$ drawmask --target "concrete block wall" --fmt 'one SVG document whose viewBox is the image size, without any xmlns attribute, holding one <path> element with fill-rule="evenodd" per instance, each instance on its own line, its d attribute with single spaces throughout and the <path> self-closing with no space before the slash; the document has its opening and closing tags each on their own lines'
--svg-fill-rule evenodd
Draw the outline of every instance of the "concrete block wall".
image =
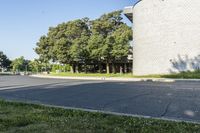
<svg viewBox="0 0 200 133">
<path fill-rule="evenodd" d="M 163 74 L 168 74 L 173 72 L 177 72 L 197 69 L 200 68 L 200 4 L 200 0 L 143 0 L 138 2 L 133 9 L 133 22 L 134 54 L 134 60 L 133 73 L 136 75 Z"/>
</svg>

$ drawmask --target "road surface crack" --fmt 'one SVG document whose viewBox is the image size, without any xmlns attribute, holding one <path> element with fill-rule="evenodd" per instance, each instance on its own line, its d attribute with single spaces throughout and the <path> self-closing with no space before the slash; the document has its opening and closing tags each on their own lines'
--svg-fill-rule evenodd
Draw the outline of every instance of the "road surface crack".
<svg viewBox="0 0 200 133">
<path fill-rule="evenodd" d="M 164 117 L 166 115 L 169 110 L 170 104 L 171 106 L 172 101 L 170 101 L 166 106 L 164 112 L 159 116 Z"/>
</svg>

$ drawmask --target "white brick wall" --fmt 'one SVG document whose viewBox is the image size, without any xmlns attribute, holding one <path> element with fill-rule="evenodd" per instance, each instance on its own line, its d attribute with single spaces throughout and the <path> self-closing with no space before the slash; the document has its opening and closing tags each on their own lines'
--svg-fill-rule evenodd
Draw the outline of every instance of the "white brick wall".
<svg viewBox="0 0 200 133">
<path fill-rule="evenodd" d="M 134 55 L 134 64 L 133 71 L 135 75 L 161 74 L 166 74 L 179 71 L 193 70 L 193 66 L 198 67 L 200 60 L 198 56 L 200 53 L 200 0 L 143 0 L 136 5 L 133 10 L 133 20 Z"/>
</svg>

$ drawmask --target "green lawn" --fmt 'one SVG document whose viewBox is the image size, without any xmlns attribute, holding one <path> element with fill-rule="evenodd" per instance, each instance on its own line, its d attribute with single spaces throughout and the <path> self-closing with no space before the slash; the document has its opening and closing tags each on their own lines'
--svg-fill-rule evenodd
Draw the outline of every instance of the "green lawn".
<svg viewBox="0 0 200 133">
<path fill-rule="evenodd" d="M 168 78 L 174 78 L 189 79 L 200 79 L 200 71 L 196 71 L 194 72 L 182 72 L 178 74 L 165 75 L 161 75 L 161 77 Z"/>
<path fill-rule="evenodd" d="M 68 72 L 66 73 L 62 72 L 64 73 L 55 74 L 57 73 L 52 73 L 49 75 L 54 76 L 62 76 L 79 77 L 112 77 L 129 78 L 173 78 L 177 79 L 175 78 L 188 79 L 200 79 L 200 71 L 195 71 L 197 72 L 182 72 L 178 74 L 162 75 L 153 75 L 139 76 L 135 76 L 130 73 L 128 74 L 108 74 L 92 73 L 77 73 L 73 74 Z"/>
<path fill-rule="evenodd" d="M 68 72 L 64 73 L 64 72 L 60 73 L 52 73 L 49 75 L 56 76 L 64 76 L 79 77 L 132 77 L 132 74 L 111 74 L 97 73 L 73 73 L 75 74 Z"/>
<path fill-rule="evenodd" d="M 10 73 L 4 73 L 0 72 L 0 76 L 2 76 L 13 75 Z"/>
<path fill-rule="evenodd" d="M 160 120 L 139 118 L 112 115 L 97 113 L 86 112 L 82 111 L 61 109 L 59 108 L 48 107 L 37 105 L 19 103 L 2 101 L 1 99 L 0 104 L 0 132 L 17 133 L 64 133 L 62 132 L 85 133 L 117 133 L 185 133 L 200 132 L 200 125 L 196 124 L 181 122 L 176 122 Z"/>
<path fill-rule="evenodd" d="M 124 78 L 153 78 L 151 77 L 156 78 L 162 78 L 162 76 L 160 75 L 154 75 L 140 76 L 136 76 L 132 75 L 132 73 L 123 74 L 117 73 L 118 74 L 114 74 L 110 73 L 112 74 L 100 73 L 74 73 L 74 74 L 69 72 L 55 73 L 51 72 L 53 73 L 50 73 L 50 76 L 62 76 L 77 77 L 105 77 L 109 78 L 109 77 Z"/>
</svg>

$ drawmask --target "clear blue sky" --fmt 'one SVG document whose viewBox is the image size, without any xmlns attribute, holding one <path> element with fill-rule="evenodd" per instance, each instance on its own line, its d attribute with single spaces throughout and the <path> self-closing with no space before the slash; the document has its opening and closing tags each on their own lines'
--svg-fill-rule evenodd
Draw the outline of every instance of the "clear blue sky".
<svg viewBox="0 0 200 133">
<path fill-rule="evenodd" d="M 40 36 L 46 34 L 50 26 L 55 26 L 60 23 L 71 20 L 79 18 L 88 17 L 94 19 L 98 17 L 104 13 L 107 13 L 115 10 L 122 9 L 126 6 L 134 5 L 134 0 L 2 0 L 0 3 L 0 51 L 3 51 L 9 58 L 13 59 L 20 56 L 23 56 L 28 59 L 32 59 L 38 56 L 32 51 L 35 47 L 38 40 Z M 127 23 L 128 21 L 126 18 L 125 20 Z"/>
</svg>

